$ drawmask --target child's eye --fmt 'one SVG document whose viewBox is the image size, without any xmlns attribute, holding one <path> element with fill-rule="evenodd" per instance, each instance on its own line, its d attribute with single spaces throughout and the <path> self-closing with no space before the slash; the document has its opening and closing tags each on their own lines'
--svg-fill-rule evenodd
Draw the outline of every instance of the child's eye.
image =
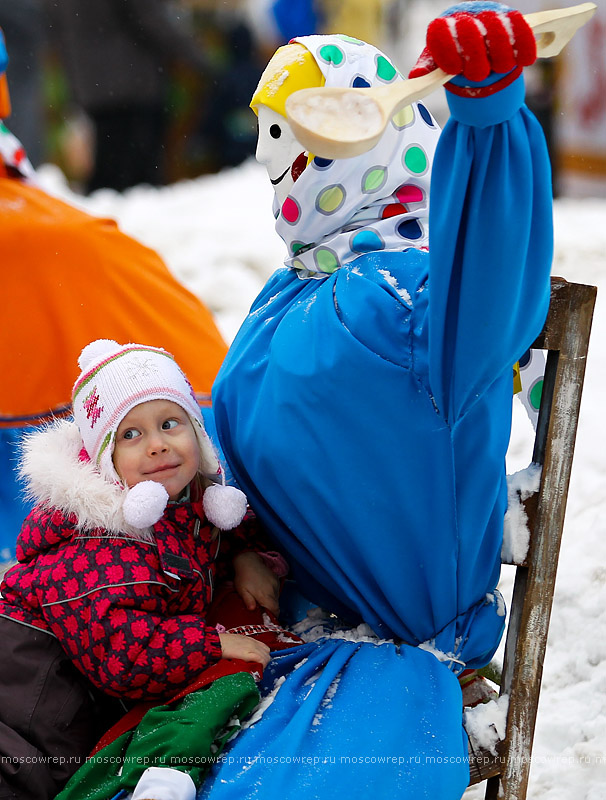
<svg viewBox="0 0 606 800">
<path fill-rule="evenodd" d="M 177 419 L 170 419 L 163 422 L 162 427 L 163 430 L 169 430 L 174 428 L 179 424 Z"/>
<path fill-rule="evenodd" d="M 126 430 L 123 435 L 123 438 L 127 440 L 131 440 L 141 435 L 139 431 L 136 429 L 132 428 Z"/>
</svg>

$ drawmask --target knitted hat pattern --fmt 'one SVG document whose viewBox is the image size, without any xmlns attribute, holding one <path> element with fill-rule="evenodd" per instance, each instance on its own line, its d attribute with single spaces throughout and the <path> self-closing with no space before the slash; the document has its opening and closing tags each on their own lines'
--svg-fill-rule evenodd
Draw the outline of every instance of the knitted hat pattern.
<svg viewBox="0 0 606 800">
<path fill-rule="evenodd" d="M 73 415 L 81 436 L 86 453 L 104 478 L 113 483 L 123 483 L 115 469 L 112 459 L 118 427 L 130 410 L 142 403 L 159 399 L 174 402 L 186 411 L 193 426 L 200 449 L 201 459 L 200 472 L 214 484 L 224 484 L 224 474 L 214 448 L 205 430 L 201 412 L 191 385 L 171 354 L 160 348 L 132 343 L 121 345 L 112 340 L 99 339 L 83 348 L 78 361 L 81 373 L 74 385 L 72 393 Z M 169 497 L 161 483 L 146 480 L 125 493 L 124 513 L 126 521 L 138 528 L 152 525 L 161 517 Z M 209 521 L 224 529 L 232 528 L 239 524 L 246 510 L 246 497 L 233 487 L 221 485 L 208 488 L 214 490 L 206 499 L 207 489 L 203 499 Z M 218 522 L 212 519 L 206 508 L 212 496 L 212 507 L 218 506 L 223 511 Z M 228 509 L 223 508 L 218 496 L 226 499 Z"/>
</svg>

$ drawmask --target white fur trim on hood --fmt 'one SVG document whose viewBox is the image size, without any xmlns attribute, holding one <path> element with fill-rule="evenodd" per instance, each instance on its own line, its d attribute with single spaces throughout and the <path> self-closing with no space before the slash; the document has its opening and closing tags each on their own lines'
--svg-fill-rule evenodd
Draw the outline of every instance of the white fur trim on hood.
<svg viewBox="0 0 606 800">
<path fill-rule="evenodd" d="M 153 541 L 152 528 L 136 528 L 125 521 L 123 508 L 125 489 L 121 484 L 108 482 L 97 470 L 92 462 L 80 460 L 79 455 L 83 445 L 82 439 L 75 423 L 60 419 L 25 436 L 19 466 L 20 477 L 26 482 L 25 492 L 27 499 L 46 508 L 56 508 L 66 515 L 74 514 L 78 520 L 77 528 L 82 531 L 91 531 L 100 527 L 110 535 L 127 535 L 139 540 Z"/>
</svg>

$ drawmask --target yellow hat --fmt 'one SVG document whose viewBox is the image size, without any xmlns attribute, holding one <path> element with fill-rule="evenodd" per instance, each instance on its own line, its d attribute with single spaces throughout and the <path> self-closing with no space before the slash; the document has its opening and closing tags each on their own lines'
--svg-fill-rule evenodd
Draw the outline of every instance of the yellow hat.
<svg viewBox="0 0 606 800">
<path fill-rule="evenodd" d="M 325 79 L 311 52 L 301 44 L 295 43 L 280 47 L 269 61 L 261 77 L 250 104 L 253 111 L 257 113 L 257 106 L 263 104 L 286 118 L 285 104 L 288 97 L 295 92 L 302 89 L 320 87 L 324 85 Z"/>
</svg>

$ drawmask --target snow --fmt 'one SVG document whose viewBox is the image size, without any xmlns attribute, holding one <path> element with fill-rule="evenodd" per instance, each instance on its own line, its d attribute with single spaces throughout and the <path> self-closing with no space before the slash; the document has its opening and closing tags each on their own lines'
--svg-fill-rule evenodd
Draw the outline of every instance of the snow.
<svg viewBox="0 0 606 800">
<path fill-rule="evenodd" d="M 315 607 L 308 610 L 307 615 L 298 622 L 292 626 L 292 630 L 306 643 L 314 642 L 325 638 L 329 638 L 352 642 L 364 642 L 379 645 L 392 643 L 392 641 L 379 638 L 367 623 L 363 623 L 351 629 L 343 629 L 340 625 L 338 618 L 320 608 Z"/>
<path fill-rule="evenodd" d="M 594 199 L 574 200 L 562 198 L 555 202 L 556 246 L 553 274 L 599 286 L 571 484 L 539 707 L 528 797 L 544 800 L 602 800 L 606 795 L 606 536 L 606 418 L 602 410 L 606 378 L 606 314 L 603 310 L 606 294 L 606 201 Z M 234 336 L 251 303 L 269 275 L 283 263 L 284 245 L 274 231 L 271 189 L 264 170 L 251 161 L 235 169 L 160 189 L 138 187 L 121 195 L 105 190 L 86 200 L 72 196 L 56 169 L 45 166 L 40 175 L 44 187 L 98 214 L 117 217 L 122 229 L 159 251 L 178 278 L 209 305 L 228 341 Z M 508 457 L 508 473 L 527 468 L 531 454 L 531 426 L 520 403 L 514 403 L 514 429 Z M 506 599 L 511 595 L 513 569 L 505 566 L 500 587 Z M 474 787 L 467 792 L 464 800 L 478 800 L 485 795 L 483 787 Z"/>
<path fill-rule="evenodd" d="M 496 744 L 504 737 L 509 699 L 507 695 L 503 695 L 496 700 L 491 700 L 487 703 L 478 705 L 473 708 L 464 710 L 464 722 L 467 732 L 474 744 L 476 750 L 480 748 L 490 751 L 496 758 L 497 754 Z"/>
<path fill-rule="evenodd" d="M 464 665 L 464 662 L 457 659 L 454 653 L 446 653 L 436 647 L 435 638 L 421 643 L 418 648 L 430 653 L 441 662 L 447 663 L 449 666 L 451 663 L 455 664 Z"/>
<path fill-rule="evenodd" d="M 536 464 L 530 464 L 526 469 L 507 476 L 508 502 L 508 509 L 505 516 L 501 556 L 503 563 L 514 564 L 522 564 L 527 556 L 530 534 L 527 526 L 528 518 L 522 502 L 538 491 L 540 483 L 541 467 Z"/>
<path fill-rule="evenodd" d="M 364 94 L 362 90 L 335 89 L 328 98 L 311 93 L 290 102 L 289 113 L 294 121 L 319 137 L 333 138 L 339 141 L 355 142 L 380 132 L 385 119 L 382 110 L 375 99 Z"/>
<path fill-rule="evenodd" d="M 332 701 L 337 692 L 341 677 L 342 676 L 338 675 L 330 684 L 321 702 L 320 707 L 322 709 L 328 709 L 332 708 Z M 312 721 L 312 725 L 316 726 L 320 725 L 324 714 L 319 710 L 315 715 Z"/>
<path fill-rule="evenodd" d="M 262 717 L 265 712 L 274 701 L 279 690 L 286 680 L 284 676 L 280 676 L 276 680 L 270 693 L 263 697 L 259 704 L 253 710 L 252 715 L 242 723 L 241 730 L 247 729 L 257 723 Z"/>
<path fill-rule="evenodd" d="M 494 603 L 496 600 L 497 608 L 497 616 L 506 616 L 506 608 L 504 600 L 499 592 L 496 596 L 491 593 L 486 595 L 486 600 L 490 603 Z"/>
<path fill-rule="evenodd" d="M 389 285 L 391 285 L 402 298 L 407 305 L 412 306 L 412 301 L 409 292 L 404 288 L 400 288 L 398 284 L 397 279 L 387 270 L 377 270 L 385 279 Z"/>
</svg>

